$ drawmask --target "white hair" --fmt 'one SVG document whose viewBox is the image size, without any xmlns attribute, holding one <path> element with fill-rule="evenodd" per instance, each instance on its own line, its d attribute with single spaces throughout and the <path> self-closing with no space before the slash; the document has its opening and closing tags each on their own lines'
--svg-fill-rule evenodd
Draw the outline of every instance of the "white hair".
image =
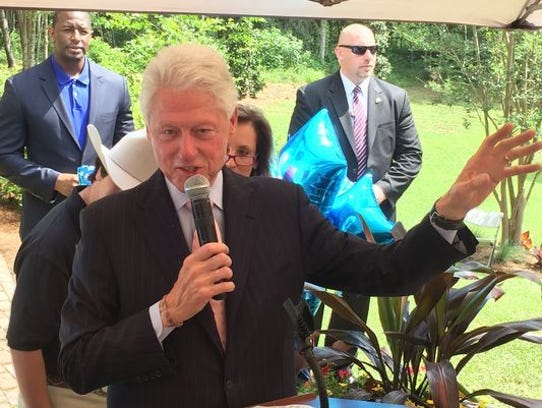
<svg viewBox="0 0 542 408">
<path fill-rule="evenodd" d="M 196 88 L 209 93 L 214 96 L 227 117 L 232 115 L 237 103 L 238 95 L 233 78 L 223 57 L 215 50 L 207 46 L 196 44 L 180 44 L 163 48 L 149 63 L 143 74 L 140 97 L 140 105 L 144 120 L 148 125 L 151 115 L 152 99 L 157 91 L 161 88 L 166 88 L 178 91 Z"/>
</svg>

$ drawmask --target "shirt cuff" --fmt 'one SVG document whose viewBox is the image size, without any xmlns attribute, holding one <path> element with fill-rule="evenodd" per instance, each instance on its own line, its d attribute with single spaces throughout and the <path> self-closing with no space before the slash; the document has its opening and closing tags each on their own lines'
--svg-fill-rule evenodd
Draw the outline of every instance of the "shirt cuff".
<svg viewBox="0 0 542 408">
<path fill-rule="evenodd" d="M 455 240 L 457 235 L 457 230 L 447 230 L 438 226 L 432 221 L 431 220 L 431 224 L 435 229 L 447 242 L 451 244 L 455 244 Z"/>
<path fill-rule="evenodd" d="M 159 310 L 159 301 L 149 307 L 149 313 L 152 325 L 156 336 L 158 340 L 161 344 L 165 339 L 176 327 L 169 327 L 163 328 L 162 321 Z"/>
</svg>

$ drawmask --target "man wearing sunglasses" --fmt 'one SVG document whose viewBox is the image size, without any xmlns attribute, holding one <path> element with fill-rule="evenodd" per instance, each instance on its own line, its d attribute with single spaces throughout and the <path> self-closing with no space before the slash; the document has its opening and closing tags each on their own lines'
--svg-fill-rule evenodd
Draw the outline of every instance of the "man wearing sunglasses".
<svg viewBox="0 0 542 408">
<path fill-rule="evenodd" d="M 347 25 L 341 32 L 334 51 L 340 67 L 338 72 L 302 87 L 297 92 L 297 100 L 291 119 L 289 130 L 289 137 L 293 136 L 308 120 L 323 108 L 327 109 L 348 164 L 348 177 L 354 182 L 368 170 L 373 174 L 373 190 L 381 209 L 387 217 L 395 219 L 395 203 L 417 175 L 421 167 L 422 153 L 407 94 L 404 90 L 373 76 L 377 58 L 378 48 L 373 32 L 366 26 L 359 24 Z M 345 298 L 352 308 L 365 320 L 368 312 L 369 298 L 345 294 Z M 337 316 L 333 316 L 329 328 L 349 329 L 348 324 L 335 325 Z"/>
</svg>

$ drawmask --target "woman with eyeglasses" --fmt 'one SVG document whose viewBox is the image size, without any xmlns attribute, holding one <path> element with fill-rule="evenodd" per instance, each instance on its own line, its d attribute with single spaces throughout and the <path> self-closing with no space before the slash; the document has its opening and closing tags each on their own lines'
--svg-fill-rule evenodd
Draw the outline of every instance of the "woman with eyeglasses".
<svg viewBox="0 0 542 408">
<path fill-rule="evenodd" d="M 270 124 L 258 108 L 238 103 L 238 122 L 236 130 L 231 136 L 228 145 L 228 150 L 226 164 L 231 170 L 241 175 L 248 176 L 270 176 L 270 163 L 272 148 L 272 133 Z"/>
</svg>

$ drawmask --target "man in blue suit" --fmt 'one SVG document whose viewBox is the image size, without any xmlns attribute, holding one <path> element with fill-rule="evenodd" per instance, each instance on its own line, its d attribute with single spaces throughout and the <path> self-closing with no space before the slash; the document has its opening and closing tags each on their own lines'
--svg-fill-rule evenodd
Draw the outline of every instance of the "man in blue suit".
<svg viewBox="0 0 542 408">
<path fill-rule="evenodd" d="M 91 61 L 86 57 L 92 33 L 89 13 L 78 11 L 59 11 L 54 13 L 52 26 L 49 31 L 54 53 L 43 62 L 8 79 L 0 103 L 0 175 L 23 188 L 23 205 L 20 235 L 22 240 L 50 209 L 70 194 L 74 186 L 78 185 L 77 168 L 81 165 L 93 165 L 97 154 L 90 143 L 86 143 L 86 124 L 94 124 L 103 138 L 104 146 L 111 147 L 128 132 L 134 129 L 131 110 L 131 104 L 126 81 L 123 77 L 106 69 Z"/>
</svg>

